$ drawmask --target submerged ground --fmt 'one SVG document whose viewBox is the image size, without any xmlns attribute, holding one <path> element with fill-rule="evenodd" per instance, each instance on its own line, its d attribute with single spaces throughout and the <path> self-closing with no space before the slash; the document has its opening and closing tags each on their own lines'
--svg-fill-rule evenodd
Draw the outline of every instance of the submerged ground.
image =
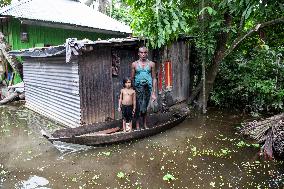
<svg viewBox="0 0 284 189">
<path fill-rule="evenodd" d="M 196 115 L 174 128 L 156 136 L 128 143 L 106 147 L 97 148 L 59 143 L 54 145 L 45 140 L 39 133 L 42 128 L 51 131 L 58 128 L 57 124 L 27 109 L 22 105 L 16 104 L 8 106 L 0 107 L 0 188 L 12 188 L 31 189 L 38 188 L 45 189 L 50 188 L 57 189 L 68 188 L 72 189 L 95 188 L 132 188 L 136 189 L 183 188 L 284 188 L 284 165 L 282 161 L 268 161 L 260 159 L 257 154 L 259 150 L 258 146 L 240 136 L 235 133 L 241 122 L 249 118 L 237 112 L 210 110 L 207 115 Z"/>
</svg>

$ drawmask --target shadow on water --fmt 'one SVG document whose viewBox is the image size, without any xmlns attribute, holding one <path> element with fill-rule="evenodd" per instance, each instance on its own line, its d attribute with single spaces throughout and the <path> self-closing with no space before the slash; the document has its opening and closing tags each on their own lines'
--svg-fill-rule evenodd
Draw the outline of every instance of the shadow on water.
<svg viewBox="0 0 284 189">
<path fill-rule="evenodd" d="M 258 146 L 236 134 L 236 128 L 245 120 L 250 117 L 235 112 L 212 109 L 205 115 L 196 115 L 174 128 L 158 135 L 137 141 L 98 148 L 62 143 L 58 142 L 53 145 L 40 135 L 41 129 L 51 132 L 57 129 L 61 126 L 25 108 L 21 105 L 16 105 L 0 107 L 0 188 L 17 188 L 21 189 L 48 188 L 58 189 L 65 188 L 133 188 L 137 189 L 168 188 L 283 188 L 284 169 L 282 161 L 266 161 L 259 158 L 257 154 L 259 150 Z"/>
</svg>

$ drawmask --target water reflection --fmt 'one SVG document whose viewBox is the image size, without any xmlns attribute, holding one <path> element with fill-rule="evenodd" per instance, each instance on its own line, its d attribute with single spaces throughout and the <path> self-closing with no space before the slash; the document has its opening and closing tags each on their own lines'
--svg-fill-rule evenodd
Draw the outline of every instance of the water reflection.
<svg viewBox="0 0 284 189">
<path fill-rule="evenodd" d="M 46 186 L 49 184 L 49 181 L 46 179 L 45 178 L 34 175 L 32 176 L 27 180 L 25 181 L 20 181 L 20 183 L 19 184 L 15 186 L 15 188 L 20 189 L 52 189 Z"/>
</svg>

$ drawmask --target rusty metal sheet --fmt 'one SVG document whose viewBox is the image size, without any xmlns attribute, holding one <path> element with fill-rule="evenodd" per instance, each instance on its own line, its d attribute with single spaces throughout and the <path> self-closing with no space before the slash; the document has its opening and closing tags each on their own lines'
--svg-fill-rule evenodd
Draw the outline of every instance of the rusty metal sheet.
<svg viewBox="0 0 284 189">
<path fill-rule="evenodd" d="M 105 121 L 109 117 L 114 119 L 113 89 L 112 85 L 111 68 L 111 47 L 103 47 L 105 48 L 94 47 L 94 50 L 81 56 L 80 61 L 79 67 L 80 83 L 80 93 L 82 116 L 82 124 L 88 124 Z"/>
<path fill-rule="evenodd" d="M 189 69 L 189 46 L 186 41 L 184 41 L 180 40 L 180 41 L 175 42 L 170 46 L 160 49 L 158 57 L 158 65 L 162 64 L 161 63 L 169 60 L 172 62 L 172 66 L 173 82 L 172 90 L 165 95 L 170 95 L 170 100 L 173 103 L 181 102 L 187 100 L 189 96 L 189 85 L 190 81 L 189 77 L 190 73 Z M 159 68 L 159 66 L 155 67 Z"/>
<path fill-rule="evenodd" d="M 186 100 L 187 100 L 188 96 L 189 96 L 188 92 L 189 86 L 189 49 L 188 44 L 184 41 L 178 41 L 180 42 L 176 42 L 170 47 L 169 52 L 171 55 L 171 59 L 173 67 L 173 88 L 172 92 L 174 101 L 179 102 Z"/>
</svg>

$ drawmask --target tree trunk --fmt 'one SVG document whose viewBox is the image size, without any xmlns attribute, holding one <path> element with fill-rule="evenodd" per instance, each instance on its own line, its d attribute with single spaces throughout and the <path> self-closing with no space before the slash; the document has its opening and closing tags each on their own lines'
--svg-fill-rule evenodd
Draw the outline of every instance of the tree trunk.
<svg viewBox="0 0 284 189">
<path fill-rule="evenodd" d="M 99 0 L 99 9 L 98 7 L 99 12 L 102 12 L 100 13 L 106 14 L 107 12 L 108 0 Z"/>
<path fill-rule="evenodd" d="M 17 92 L 14 93 L 0 101 L 0 105 L 4 105 L 9 103 L 15 101 L 15 100 L 19 95 L 19 93 L 15 93 Z"/>
<path fill-rule="evenodd" d="M 207 69 L 206 74 L 206 79 L 205 94 L 206 104 L 203 105 L 202 96 L 203 98 L 203 92 L 200 93 L 198 101 L 199 107 L 203 107 L 204 106 L 206 107 L 210 92 L 212 91 L 214 82 L 216 78 L 216 76 L 218 72 L 220 63 L 223 58 L 224 58 L 226 49 L 226 45 L 229 37 L 229 33 L 227 32 L 223 32 L 216 36 L 217 38 L 217 44 L 213 58 L 212 62 L 209 68 Z M 225 13 L 224 16 L 225 23 L 225 27 L 229 27 L 231 26 L 232 18 L 230 14 L 229 13 Z"/>
<path fill-rule="evenodd" d="M 8 43 L 4 41 L 4 36 L 1 31 L 0 34 L 0 61 L 5 62 L 6 62 L 16 71 L 20 74 L 22 80 L 23 78 L 23 66 L 16 58 L 9 55 L 8 51 L 10 50 L 9 45 Z"/>
</svg>

